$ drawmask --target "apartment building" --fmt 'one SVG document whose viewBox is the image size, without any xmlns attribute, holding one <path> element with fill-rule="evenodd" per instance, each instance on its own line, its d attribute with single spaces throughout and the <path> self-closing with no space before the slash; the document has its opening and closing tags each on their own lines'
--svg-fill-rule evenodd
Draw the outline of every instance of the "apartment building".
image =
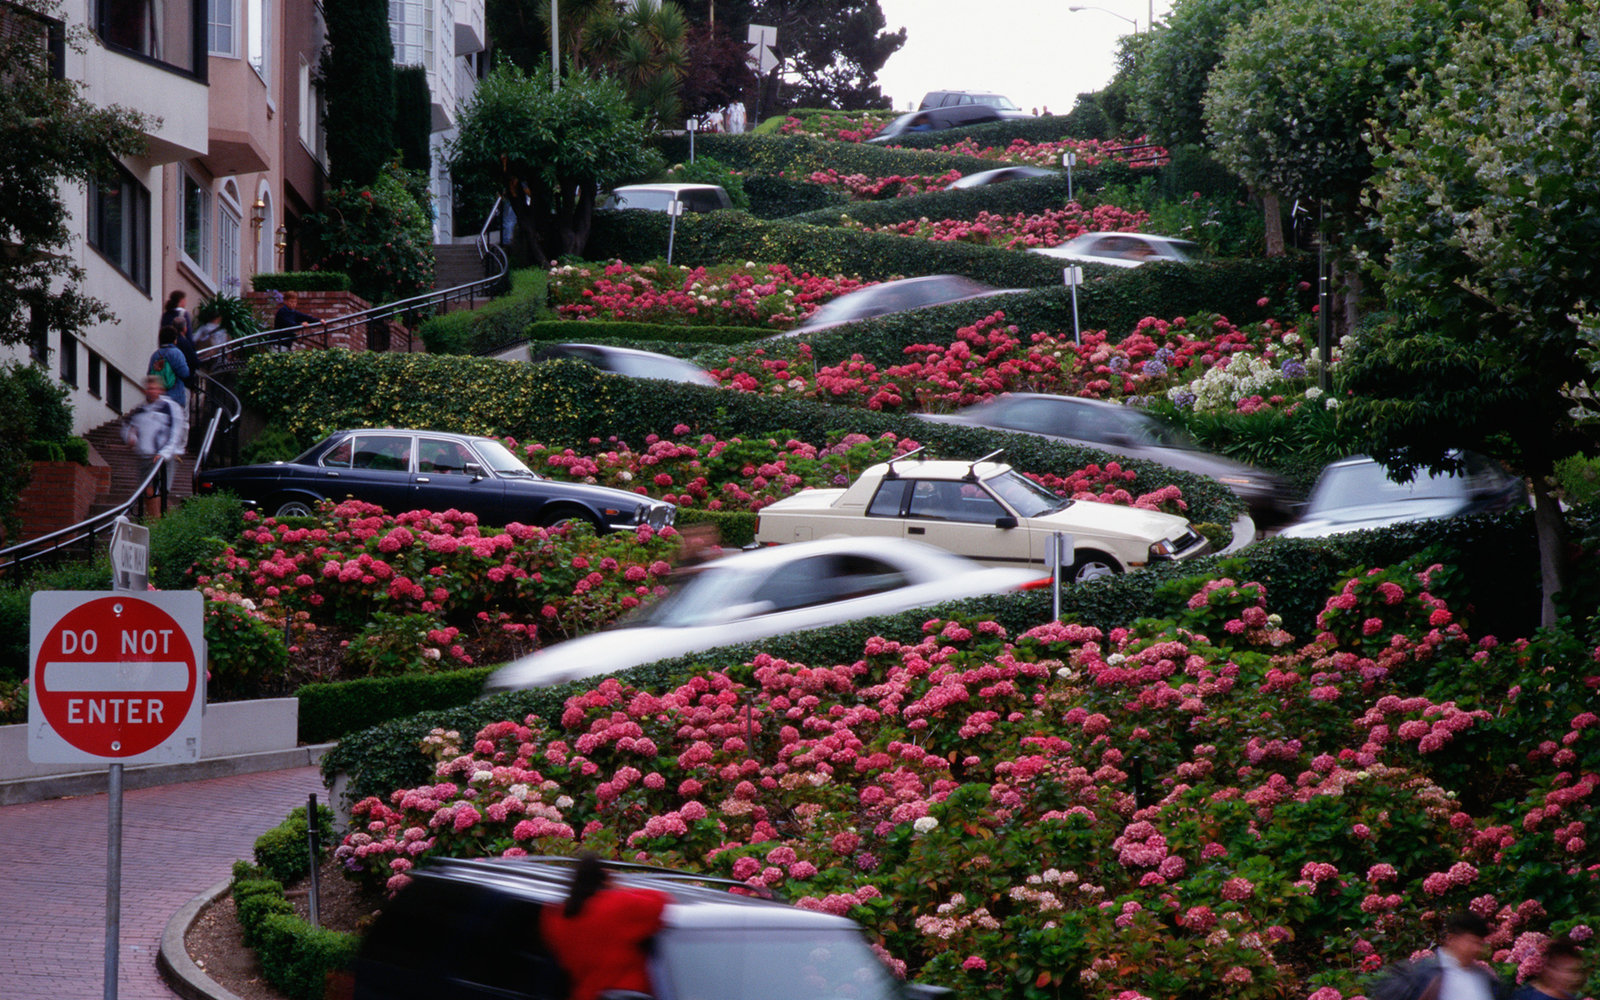
<svg viewBox="0 0 1600 1000">
<path fill-rule="evenodd" d="M 435 242 L 450 242 L 457 227 L 475 234 L 482 220 L 464 220 L 457 226 L 447 163 L 447 144 L 455 135 L 459 111 L 471 95 L 486 67 L 485 0 L 389 0 L 389 22 L 396 66 L 424 66 L 431 98 L 433 136 L 430 187 L 433 197 Z"/>
<path fill-rule="evenodd" d="M 301 266 L 297 235 L 302 217 L 316 206 L 326 178 L 313 76 L 324 38 L 320 11 L 314 0 L 65 0 L 60 10 L 62 27 L 82 29 L 83 49 L 63 45 L 59 62 L 64 75 L 82 83 L 84 98 L 98 105 L 119 105 L 147 114 L 145 155 L 123 158 L 113 176 L 61 188 L 75 239 L 67 251 L 84 271 L 84 292 L 108 305 L 112 318 L 53 343 L 36 343 L 9 351 L 11 357 L 31 356 L 49 366 L 69 388 L 78 433 L 117 417 L 143 399 L 141 388 L 166 295 L 183 289 L 191 309 L 215 293 L 236 294 L 253 273 Z"/>
</svg>

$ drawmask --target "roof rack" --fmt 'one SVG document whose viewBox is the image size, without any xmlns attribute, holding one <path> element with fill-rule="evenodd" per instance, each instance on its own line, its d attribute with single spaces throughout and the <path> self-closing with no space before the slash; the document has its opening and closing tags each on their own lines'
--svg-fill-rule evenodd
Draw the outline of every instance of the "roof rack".
<svg viewBox="0 0 1600 1000">
<path fill-rule="evenodd" d="M 993 451 L 975 460 L 970 464 L 967 472 L 963 478 L 964 482 L 976 482 L 978 481 L 975 469 L 977 465 L 991 461 L 1004 453 L 1005 449 L 1001 448 Z"/>
<path fill-rule="evenodd" d="M 921 446 L 888 460 L 888 470 L 884 478 L 887 480 L 899 479 L 899 475 L 895 467 L 895 462 L 900 461 L 907 460 L 915 456 L 919 456 L 925 449 Z M 918 458 L 919 461 L 924 459 Z"/>
</svg>

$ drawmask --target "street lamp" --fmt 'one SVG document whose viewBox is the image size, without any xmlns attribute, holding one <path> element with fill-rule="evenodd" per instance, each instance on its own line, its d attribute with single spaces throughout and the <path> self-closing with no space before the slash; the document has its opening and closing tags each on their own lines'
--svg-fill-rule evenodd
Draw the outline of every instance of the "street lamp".
<svg viewBox="0 0 1600 1000">
<path fill-rule="evenodd" d="M 1069 12 L 1078 12 L 1086 10 L 1094 10 L 1106 13 L 1130 23 L 1133 27 L 1135 35 L 1138 31 L 1137 22 L 1136 18 L 1126 16 L 1119 13 L 1103 7 L 1091 5 L 1075 5 L 1068 8 Z M 1152 17 L 1153 15 L 1153 0 L 1151 0 Z"/>
</svg>

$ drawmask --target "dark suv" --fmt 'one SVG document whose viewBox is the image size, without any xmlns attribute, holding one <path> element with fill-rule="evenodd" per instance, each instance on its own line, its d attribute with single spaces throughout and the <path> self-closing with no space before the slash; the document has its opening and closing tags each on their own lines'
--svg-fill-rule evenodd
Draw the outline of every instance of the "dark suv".
<svg viewBox="0 0 1600 1000">
<path fill-rule="evenodd" d="M 920 104 L 918 110 L 964 106 L 979 105 L 995 108 L 1001 118 L 1030 118 L 1035 116 L 1021 110 L 1008 98 L 1003 95 L 987 92 L 955 91 L 931 91 L 926 94 Z"/>
<path fill-rule="evenodd" d="M 565 1000 L 567 987 L 561 969 L 540 943 L 539 910 L 566 899 L 573 863 L 563 858 L 436 860 L 416 870 L 413 881 L 388 904 L 367 934 L 353 968 L 355 1000 Z M 951 992 L 942 988 L 901 984 L 870 949 L 859 926 L 845 918 L 730 892 L 749 889 L 742 883 L 639 865 L 610 865 L 614 885 L 659 889 L 672 897 L 648 964 L 656 1000 L 937 1000 Z"/>
</svg>

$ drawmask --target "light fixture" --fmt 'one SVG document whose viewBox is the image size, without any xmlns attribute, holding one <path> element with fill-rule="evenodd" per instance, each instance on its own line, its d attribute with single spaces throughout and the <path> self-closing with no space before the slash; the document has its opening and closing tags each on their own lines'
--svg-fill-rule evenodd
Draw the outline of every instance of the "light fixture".
<svg viewBox="0 0 1600 1000">
<path fill-rule="evenodd" d="M 264 223 L 266 216 L 267 207 L 263 198 L 258 197 L 251 206 L 251 224 L 254 231 L 258 232 Z"/>
</svg>

